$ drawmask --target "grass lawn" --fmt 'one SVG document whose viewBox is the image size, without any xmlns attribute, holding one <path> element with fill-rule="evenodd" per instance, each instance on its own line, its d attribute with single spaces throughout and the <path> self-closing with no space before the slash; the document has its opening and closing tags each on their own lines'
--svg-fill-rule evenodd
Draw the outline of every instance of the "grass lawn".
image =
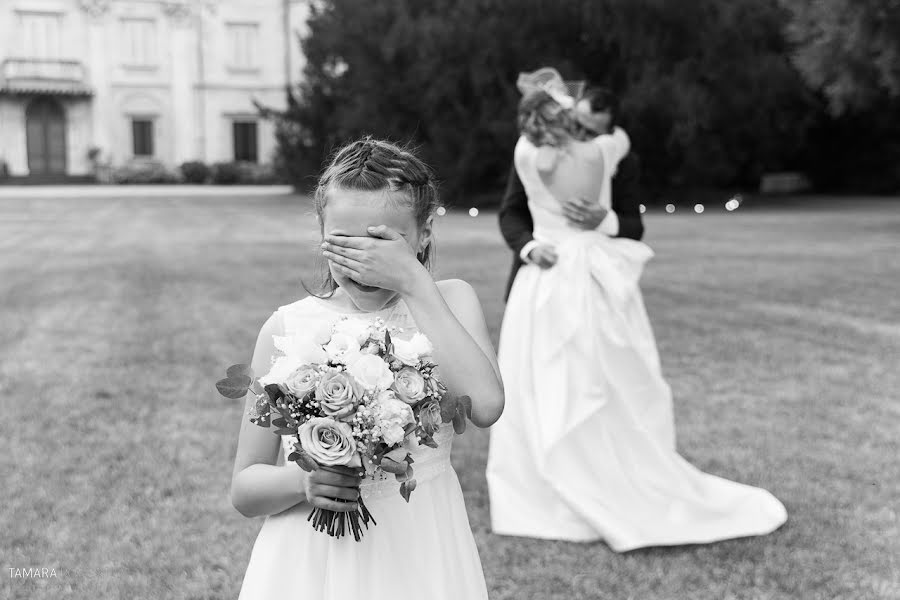
<svg viewBox="0 0 900 600">
<path fill-rule="evenodd" d="M 236 598 L 260 520 L 241 518 L 227 497 L 241 406 L 219 397 L 212 385 L 226 365 L 249 359 L 259 327 L 274 309 L 301 296 L 300 277 L 311 277 L 316 228 L 305 202 L 297 197 L 249 198 L 0 200 L 0 394 L 2 400 L 0 550 L 2 568 L 54 568 L 54 579 L 13 579 L 4 572 L 0 596 L 13 598 L 172 599 Z M 667 377 L 674 391 L 680 452 L 700 469 L 771 490 L 789 508 L 789 523 L 771 536 L 706 545 L 612 553 L 603 543 L 587 545 L 506 538 L 490 534 L 484 471 L 488 433 L 471 428 L 455 445 L 454 456 L 493 600 L 552 599 L 837 599 L 900 598 L 900 394 L 900 203 L 848 200 L 775 209 L 647 215 L 648 241 L 658 255 L 645 272 L 643 287 Z M 503 312 L 502 293 L 509 262 L 492 213 L 473 219 L 461 213 L 441 218 L 438 228 L 438 275 L 465 278 L 479 291 L 495 341 Z"/>
</svg>

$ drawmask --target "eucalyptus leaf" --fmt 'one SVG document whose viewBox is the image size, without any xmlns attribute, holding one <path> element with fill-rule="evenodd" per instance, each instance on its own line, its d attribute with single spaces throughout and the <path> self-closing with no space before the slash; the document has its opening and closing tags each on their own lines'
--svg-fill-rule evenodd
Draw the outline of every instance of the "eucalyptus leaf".
<svg viewBox="0 0 900 600">
<path fill-rule="evenodd" d="M 229 367 L 226 371 L 226 375 L 229 377 L 236 377 L 242 375 L 246 376 L 252 379 L 254 375 L 253 376 L 253 371 L 250 365 L 244 364 L 236 364 Z"/>
<path fill-rule="evenodd" d="M 409 479 L 401 484 L 400 489 L 400 495 L 404 498 L 406 502 L 409 502 L 411 494 L 416 488 L 416 479 Z"/>
<path fill-rule="evenodd" d="M 284 394 L 277 384 L 267 384 L 264 389 L 268 395 L 272 404 L 276 403 Z"/>
<path fill-rule="evenodd" d="M 472 401 L 470 397 L 466 395 L 457 397 L 458 409 L 459 411 L 461 408 L 463 413 L 466 418 L 471 419 L 472 411 Z"/>
<path fill-rule="evenodd" d="M 466 428 L 466 421 L 465 417 L 461 412 L 457 412 L 452 419 L 454 431 L 458 434 L 464 433 Z"/>
<path fill-rule="evenodd" d="M 280 417 L 273 420 L 272 424 L 280 428 L 285 428 L 287 427 L 287 423 L 284 417 Z"/>
<path fill-rule="evenodd" d="M 292 430 L 293 429 L 282 428 L 278 428 L 273 432 L 277 435 L 296 435 L 296 431 Z"/>
<path fill-rule="evenodd" d="M 457 411 L 457 398 L 446 395 L 439 401 L 442 423 L 449 423 L 453 418 Z"/>
<path fill-rule="evenodd" d="M 225 397 L 231 399 L 239 399 L 244 397 L 248 390 L 251 381 L 249 377 L 243 376 L 237 377 L 230 377 L 220 380 L 216 383 L 216 387 L 220 394 Z"/>
<path fill-rule="evenodd" d="M 302 449 L 298 449 L 287 458 L 299 465 L 304 471 L 311 472 L 318 469 L 318 465 L 307 452 Z"/>
<path fill-rule="evenodd" d="M 254 417 L 250 417 L 250 422 L 255 425 L 266 428 L 270 426 L 268 414 L 264 416 Z"/>
</svg>

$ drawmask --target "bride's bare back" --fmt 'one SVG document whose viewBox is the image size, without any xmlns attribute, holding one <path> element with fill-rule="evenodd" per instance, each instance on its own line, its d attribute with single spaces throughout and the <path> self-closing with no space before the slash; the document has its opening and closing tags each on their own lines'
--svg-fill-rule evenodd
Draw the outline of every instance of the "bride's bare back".
<svg viewBox="0 0 900 600">
<path fill-rule="evenodd" d="M 547 156 L 550 164 L 544 165 L 538 160 L 538 172 L 542 182 L 551 195 L 560 203 L 576 196 L 592 202 L 600 203 L 603 183 L 606 167 L 603 153 L 599 144 L 594 140 L 583 141 L 571 140 L 561 148 L 550 148 L 546 147 L 539 149 L 539 153 L 547 152 L 555 154 L 555 162 L 552 156 Z M 550 170 L 543 170 L 548 166 Z"/>
</svg>

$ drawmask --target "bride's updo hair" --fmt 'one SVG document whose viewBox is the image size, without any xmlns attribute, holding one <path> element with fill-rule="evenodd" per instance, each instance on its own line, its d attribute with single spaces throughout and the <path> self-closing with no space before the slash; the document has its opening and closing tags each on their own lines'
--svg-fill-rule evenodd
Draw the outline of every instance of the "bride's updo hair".
<svg viewBox="0 0 900 600">
<path fill-rule="evenodd" d="M 520 134 L 524 136 L 535 146 L 550 146 L 557 147 L 563 145 L 567 139 L 587 139 L 588 137 L 576 119 L 571 110 L 564 108 L 546 92 L 542 90 L 537 90 L 524 95 L 520 101 L 518 109 L 518 126 Z"/>
<path fill-rule="evenodd" d="M 437 182 L 431 168 L 412 152 L 393 143 L 367 136 L 342 147 L 334 153 L 319 179 L 313 199 L 321 231 L 324 237 L 324 212 L 329 192 L 335 189 L 374 192 L 383 191 L 394 192 L 388 197 L 412 209 L 418 226 L 422 227 L 441 205 Z M 417 255 L 418 261 L 430 269 L 434 255 L 433 242 Z M 321 288 L 329 296 L 338 287 L 326 266 Z"/>
</svg>

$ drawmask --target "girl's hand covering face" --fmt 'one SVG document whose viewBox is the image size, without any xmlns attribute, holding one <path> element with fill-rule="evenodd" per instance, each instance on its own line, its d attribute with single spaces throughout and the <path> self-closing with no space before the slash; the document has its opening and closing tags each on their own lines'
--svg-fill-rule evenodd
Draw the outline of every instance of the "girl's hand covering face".
<svg viewBox="0 0 900 600">
<path fill-rule="evenodd" d="M 413 249 L 406 240 L 396 231 L 384 225 L 368 228 L 369 237 L 326 235 L 322 244 L 323 254 L 336 271 L 362 285 L 391 290 L 403 294 L 409 293 L 424 274 L 428 276 L 425 267 L 419 262 Z"/>
</svg>

